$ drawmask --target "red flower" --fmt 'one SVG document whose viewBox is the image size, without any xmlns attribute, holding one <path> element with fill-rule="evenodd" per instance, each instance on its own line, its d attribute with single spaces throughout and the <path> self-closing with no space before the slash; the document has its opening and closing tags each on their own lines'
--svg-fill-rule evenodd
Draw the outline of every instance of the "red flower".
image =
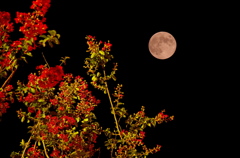
<svg viewBox="0 0 240 158">
<path fill-rule="evenodd" d="M 42 70 L 41 75 L 40 77 L 39 75 L 39 86 L 43 88 L 51 88 L 53 87 L 61 81 L 63 76 L 64 76 L 64 72 L 63 71 L 62 66 L 58 66 L 58 65 L 55 67 L 47 68 Z"/>
<path fill-rule="evenodd" d="M 65 108 L 61 106 L 62 107 L 57 108 L 62 111 L 65 109 Z"/>
<path fill-rule="evenodd" d="M 53 105 L 57 105 L 58 104 L 58 100 L 54 98 L 55 99 L 50 99 L 50 101 L 52 104 Z"/>
<path fill-rule="evenodd" d="M 46 66 L 42 65 L 40 65 L 36 67 L 36 70 L 40 69 L 39 70 L 44 68 Z"/>
<path fill-rule="evenodd" d="M 29 102 L 30 103 L 35 101 L 36 99 L 36 98 L 32 93 L 27 93 L 29 94 L 25 97 L 24 101 L 26 102 Z"/>
<path fill-rule="evenodd" d="M 46 134 L 42 131 L 40 131 L 40 135 L 44 141 L 46 138 Z"/>
<path fill-rule="evenodd" d="M 35 108 L 33 107 L 28 107 L 28 112 L 33 113 L 35 112 Z"/>
<path fill-rule="evenodd" d="M 13 88 L 13 86 L 11 85 L 7 85 L 5 88 L 6 91 L 11 91 Z"/>
<path fill-rule="evenodd" d="M 168 117 L 168 115 L 167 115 L 162 112 L 161 111 L 158 115 L 163 119 Z"/>
<path fill-rule="evenodd" d="M 17 46 L 22 44 L 22 42 L 17 40 L 18 41 L 14 41 L 11 45 L 11 47 L 17 47 Z"/>
<path fill-rule="evenodd" d="M 66 134 L 59 134 L 59 136 L 64 142 L 68 142 L 68 135 Z"/>
<path fill-rule="evenodd" d="M 97 135 L 98 134 L 93 133 L 92 138 L 92 142 L 95 143 L 96 143 Z"/>
<path fill-rule="evenodd" d="M 140 138 L 144 138 L 145 136 L 145 132 L 144 131 L 140 131 L 139 136 Z"/>
<path fill-rule="evenodd" d="M 56 149 L 55 150 L 54 149 L 50 155 L 50 156 L 55 157 L 53 156 L 57 157 L 60 157 L 59 153 L 60 155 L 60 151 Z"/>
<path fill-rule="evenodd" d="M 6 109 L 9 108 L 9 103 L 7 102 L 0 102 L 0 117 L 1 115 L 1 114 L 6 113 Z M 0 99 L 0 101 L 1 101 L 1 100 Z"/>
<path fill-rule="evenodd" d="M 32 147 L 28 148 L 28 149 L 26 153 L 27 156 L 28 154 L 29 158 L 44 158 L 39 150 L 33 147 Z"/>
<path fill-rule="evenodd" d="M 69 122 L 68 123 L 71 125 L 73 125 L 77 122 L 76 121 L 73 117 L 66 116 L 63 116 L 62 115 L 61 120 L 65 120 Z"/>
<path fill-rule="evenodd" d="M 36 113 L 36 118 L 39 118 L 41 114 L 41 111 L 39 109 Z"/>
<path fill-rule="evenodd" d="M 5 96 L 4 92 L 0 92 L 0 98 L 4 98 Z"/>
<path fill-rule="evenodd" d="M 35 10 L 39 12 L 41 16 L 45 15 L 47 11 L 47 10 L 50 6 L 50 0 L 35 0 L 34 2 L 33 0 L 31 7 L 30 8 Z"/>
</svg>

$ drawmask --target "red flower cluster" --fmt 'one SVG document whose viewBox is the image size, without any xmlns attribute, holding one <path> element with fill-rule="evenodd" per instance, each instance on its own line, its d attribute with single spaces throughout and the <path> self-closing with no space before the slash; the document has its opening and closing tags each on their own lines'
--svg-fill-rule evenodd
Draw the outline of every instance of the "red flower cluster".
<svg viewBox="0 0 240 158">
<path fill-rule="evenodd" d="M 28 112 L 33 113 L 35 112 L 35 108 L 33 107 L 28 107 Z"/>
<path fill-rule="evenodd" d="M 46 125 L 47 125 L 48 129 L 48 131 L 54 134 L 57 134 L 59 131 L 59 126 L 58 125 L 60 121 L 56 116 L 53 116 L 53 117 L 49 115 L 46 116 L 47 121 L 48 121 Z"/>
<path fill-rule="evenodd" d="M 55 99 L 50 99 L 50 101 L 52 104 L 53 105 L 57 105 L 58 104 L 58 100 L 54 98 Z"/>
<path fill-rule="evenodd" d="M 33 1 L 31 7 L 29 8 L 36 10 L 39 14 L 40 16 L 44 16 L 45 15 L 47 11 L 50 6 L 50 0 L 35 0 L 37 1 Z"/>
<path fill-rule="evenodd" d="M 46 118 L 46 119 L 48 122 L 46 124 L 48 128 L 48 131 L 54 134 L 60 133 L 59 132 L 59 130 L 66 128 L 72 125 L 75 125 L 76 121 L 73 117 L 65 116 L 61 116 L 63 117 L 59 118 L 56 116 L 47 115 Z"/>
<path fill-rule="evenodd" d="M 0 12 L 0 38 L 1 36 L 0 43 L 0 47 L 2 46 L 2 42 L 8 42 L 9 34 L 6 34 L 13 31 L 13 23 L 10 23 L 10 14 L 9 12 L 1 11 Z"/>
<path fill-rule="evenodd" d="M 1 36 L 0 41 L 0 48 L 1 48 L 3 43 L 5 43 L 9 42 L 8 37 L 9 39 L 9 34 L 7 34 L 13 31 L 13 23 L 10 23 L 10 13 L 2 11 L 0 11 L 0 38 Z M 0 53 L 3 58 L 3 59 L 0 60 L 0 69 L 6 67 L 10 65 L 10 60 L 9 55 L 12 53 L 9 51 L 7 52 L 2 49 L 1 49 Z"/>
<path fill-rule="evenodd" d="M 170 117 L 162 112 L 161 112 L 157 115 L 161 118 L 164 119 L 168 117 Z"/>
<path fill-rule="evenodd" d="M 111 48 L 112 44 L 108 42 L 109 43 L 104 42 L 104 47 L 102 47 L 102 50 L 105 51 L 111 51 Z"/>
<path fill-rule="evenodd" d="M 16 23 L 20 23 L 24 25 L 22 26 L 21 26 L 19 31 L 20 31 L 25 35 L 26 39 L 31 39 L 32 37 L 35 41 L 37 38 L 36 36 L 46 33 L 47 26 L 46 24 L 42 24 L 46 21 L 46 17 L 45 19 L 44 16 L 50 6 L 50 0 L 35 0 L 37 1 L 33 1 L 31 6 L 30 8 L 35 10 L 34 12 L 30 13 L 23 13 L 17 12 L 15 20 Z M 40 21 L 39 17 L 43 17 Z"/>
<path fill-rule="evenodd" d="M 37 76 L 33 74 L 30 74 L 28 77 L 29 81 L 27 85 L 29 87 L 36 85 L 37 85 L 42 88 L 46 89 L 54 87 L 57 83 L 58 84 L 60 80 L 61 82 L 63 75 L 64 77 L 64 73 L 62 67 L 62 66 L 57 65 L 56 67 L 52 67 L 48 68 L 43 67 L 40 71 L 40 76 Z M 37 70 L 39 67 L 38 65 Z"/>
<path fill-rule="evenodd" d="M 8 52 L 3 53 L 2 55 L 3 59 L 0 60 L 0 68 L 2 69 L 9 66 L 11 62 L 10 57 L 11 52 L 8 51 Z"/>
<path fill-rule="evenodd" d="M 136 116 L 140 117 L 144 117 L 145 116 L 145 112 L 143 111 L 138 111 L 136 115 Z"/>
<path fill-rule="evenodd" d="M 34 147 L 30 147 L 30 149 L 29 147 L 26 153 L 27 156 L 28 154 L 29 158 L 44 158 L 44 157 L 39 150 Z"/>
<path fill-rule="evenodd" d="M 0 90 L 0 117 L 4 112 L 5 114 L 8 107 L 9 109 L 9 102 L 8 102 L 9 100 L 12 104 L 14 101 L 14 100 L 10 95 L 10 98 L 8 92 L 12 90 L 13 89 L 12 85 L 10 85 L 6 86 L 1 92 Z"/>
<path fill-rule="evenodd" d="M 25 102 L 31 103 L 37 100 L 37 98 L 38 100 L 37 95 L 33 95 L 32 93 L 28 93 L 28 94 L 24 99 Z"/>
<path fill-rule="evenodd" d="M 172 116 L 168 117 L 170 116 L 163 113 L 166 111 L 163 110 L 162 112 L 158 113 L 158 114 L 155 118 L 155 120 L 159 123 L 163 122 L 164 121 L 170 121 L 174 119 L 174 117 Z"/>
<path fill-rule="evenodd" d="M 52 157 L 60 157 L 59 153 L 60 155 L 60 151 L 56 149 L 55 150 L 54 149 L 50 155 Z M 65 155 L 64 154 L 64 156 L 65 156 Z"/>
<path fill-rule="evenodd" d="M 96 41 L 95 36 L 87 35 L 86 38 L 88 40 L 87 43 L 89 47 L 89 50 L 92 50 L 92 47 L 98 46 L 103 43 L 101 40 L 96 46 L 96 44 L 95 39 Z M 101 50 L 104 51 L 111 51 L 112 44 L 108 42 L 104 42 L 104 44 L 104 45 Z"/>
<path fill-rule="evenodd" d="M 77 134 L 69 144 L 69 147 L 74 150 L 78 149 L 78 150 L 83 148 L 82 145 L 81 141 L 82 142 L 83 141 L 81 137 L 78 135 Z"/>
<path fill-rule="evenodd" d="M 40 135 L 43 140 L 47 139 L 46 138 L 46 134 L 42 131 L 40 131 Z"/>
<path fill-rule="evenodd" d="M 68 140 L 68 134 L 59 134 L 59 138 L 63 140 L 64 142 L 68 142 L 69 138 Z"/>
<path fill-rule="evenodd" d="M 41 35 L 45 33 L 46 33 L 47 25 L 42 23 L 46 21 L 46 18 L 42 18 L 42 20 L 36 17 L 39 15 L 35 12 L 31 13 L 25 13 L 17 12 L 17 14 L 15 20 L 16 23 L 20 23 L 24 25 L 20 27 L 19 31 L 23 33 L 28 41 L 29 40 L 32 38 L 35 40 L 38 38 L 35 36 Z"/>
</svg>

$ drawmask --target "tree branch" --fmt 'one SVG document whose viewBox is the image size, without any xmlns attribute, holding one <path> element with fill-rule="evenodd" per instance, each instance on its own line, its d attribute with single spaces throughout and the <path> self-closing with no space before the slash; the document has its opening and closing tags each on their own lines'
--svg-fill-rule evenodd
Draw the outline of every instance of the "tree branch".
<svg viewBox="0 0 240 158">
<path fill-rule="evenodd" d="M 115 121 L 116 127 L 118 131 L 119 135 L 122 141 L 122 137 L 120 133 L 118 121 L 117 120 L 115 111 L 113 105 L 112 101 L 108 88 L 107 82 L 105 81 L 106 90 L 108 95 L 111 106 L 113 113 Z M 106 73 L 104 69 L 103 71 L 104 73 L 104 77 L 106 77 Z"/>
</svg>

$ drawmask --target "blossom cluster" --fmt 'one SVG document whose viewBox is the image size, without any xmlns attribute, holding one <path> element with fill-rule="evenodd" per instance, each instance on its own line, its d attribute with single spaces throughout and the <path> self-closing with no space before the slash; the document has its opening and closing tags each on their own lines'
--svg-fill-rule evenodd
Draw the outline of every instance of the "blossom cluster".
<svg viewBox="0 0 240 158">
<path fill-rule="evenodd" d="M 46 145 L 51 149 L 50 155 L 59 157 L 73 154 L 74 151 L 85 152 L 86 155 L 93 155 L 96 149 L 93 148 L 100 131 L 98 123 L 93 121 L 95 116 L 92 112 L 95 106 L 101 102 L 95 98 L 88 89 L 88 85 L 82 77 L 78 76 L 75 77 L 71 74 L 64 74 L 62 66 L 57 65 L 57 66 L 48 68 L 46 65 L 40 65 L 36 67 L 40 74 L 30 74 L 28 77 L 29 82 L 25 85 L 19 82 L 18 92 L 18 101 L 23 103 L 28 107 L 26 112 L 18 111 L 18 117 L 37 122 L 42 126 L 33 125 L 35 130 L 31 130 L 31 132 L 38 136 L 34 138 L 37 142 L 40 139 L 45 141 Z M 59 87 L 58 92 L 55 92 L 55 87 Z M 76 127 L 80 127 L 77 132 Z M 21 92 L 25 90 L 25 93 Z"/>
<path fill-rule="evenodd" d="M 33 146 L 29 148 L 28 149 L 26 153 L 27 156 L 29 156 L 29 158 L 44 158 L 44 157 L 40 150 L 38 149 L 36 148 L 38 147 L 33 147 Z"/>
<path fill-rule="evenodd" d="M 50 0 L 35 0 L 34 2 L 33 0 L 31 7 L 29 8 L 36 10 L 39 14 L 40 16 L 44 16 L 45 15 L 47 11 L 50 6 Z"/>
<path fill-rule="evenodd" d="M 43 65 L 39 65 L 41 66 L 37 66 L 37 68 L 41 73 L 41 75 L 39 76 L 32 74 L 31 73 L 28 77 L 29 81 L 27 85 L 29 87 L 38 85 L 40 87 L 44 89 L 52 88 L 53 87 L 63 79 L 63 75 L 64 75 L 62 67 L 58 65 L 54 67 L 51 67 L 49 68 Z"/>
<path fill-rule="evenodd" d="M 8 42 L 9 34 L 7 34 L 13 31 L 13 23 L 10 23 L 11 17 L 10 18 L 10 14 L 9 12 L 1 11 L 0 12 L 0 38 L 1 36 L 0 41 L 0 47 L 2 44 L 2 42 Z"/>
<path fill-rule="evenodd" d="M 16 23 L 20 23 L 24 25 L 20 27 L 19 31 L 23 33 L 27 40 L 31 39 L 32 37 L 35 40 L 37 40 L 37 37 L 35 36 L 41 35 L 45 33 L 46 33 L 47 25 L 43 23 L 46 21 L 46 18 L 42 18 L 41 20 L 38 18 L 36 17 L 38 16 L 37 12 L 30 13 L 25 13 L 17 12 L 16 16 L 18 16 L 14 19 Z"/>
<path fill-rule="evenodd" d="M 13 89 L 12 85 L 8 85 L 3 89 L 0 88 L 0 117 L 4 112 L 5 114 L 8 107 L 9 109 L 9 102 L 13 103 L 14 101 L 14 100 L 11 90 Z"/>
<path fill-rule="evenodd" d="M 10 91 L 14 88 L 10 85 L 4 84 L 0 90 L 0 114 L 5 113 L 7 108 L 9 108 L 9 102 L 14 103 L 13 94 L 15 94 L 19 102 L 24 104 L 27 108 L 25 112 L 21 109 L 16 112 L 23 123 L 26 119 L 28 124 L 30 121 L 33 125 L 28 127 L 31 135 L 27 143 L 23 140 L 21 143 L 23 150 L 17 153 L 13 152 L 11 156 L 35 158 L 52 157 L 92 157 L 98 149 L 96 149 L 95 144 L 99 135 L 103 132 L 108 136 L 105 146 L 111 150 L 111 158 L 115 154 L 116 157 L 145 157 L 150 153 L 154 153 L 160 150 L 161 146 L 159 145 L 151 149 L 147 148 L 143 141 L 145 134 L 144 130 L 147 126 L 151 127 L 161 123 L 173 120 L 173 116 L 166 115 L 164 110 L 159 113 L 154 118 L 150 118 L 145 115 L 144 107 L 135 114 L 129 115 L 124 107 L 119 107 L 124 104 L 120 102 L 124 95 L 121 89 L 122 85 L 118 84 L 111 97 L 108 87 L 107 81 L 110 79 L 116 80 L 115 73 L 117 69 L 117 62 L 114 66 L 110 75 L 106 75 L 104 67 L 113 57 L 110 53 L 112 45 L 110 42 L 97 42 L 94 36 L 89 35 L 86 37 L 89 48 L 86 52 L 90 52 L 90 57 L 85 59 L 85 68 L 89 68 L 88 73 L 92 78 L 91 84 L 96 88 L 101 90 L 108 95 L 111 107 L 111 112 L 114 116 L 116 128 L 112 131 L 108 128 L 104 131 L 97 121 L 93 110 L 100 102 L 88 89 L 88 83 L 79 76 L 74 77 L 72 74 L 64 74 L 63 67 L 59 65 L 52 67 L 45 65 L 40 65 L 36 67 L 38 74 L 32 72 L 28 77 L 29 82 L 25 85 L 18 81 L 18 87 L 15 93 Z M 60 37 L 53 29 L 48 36 L 43 35 L 48 27 L 44 22 L 46 22 L 45 14 L 50 6 L 50 0 L 34 0 L 30 8 L 34 10 L 32 13 L 26 13 L 16 12 L 15 22 L 21 24 L 19 31 L 23 33 L 24 37 L 14 41 L 9 40 L 9 33 L 13 31 L 13 23 L 10 23 L 10 14 L 7 12 L 0 12 L 0 73 L 0 77 L 6 75 L 7 69 L 13 72 L 13 67 L 17 70 L 17 60 L 15 55 L 21 50 L 23 54 L 27 54 L 31 56 L 31 51 L 37 48 L 36 40 L 39 35 L 45 39 L 38 42 L 44 46 L 47 41 L 51 47 L 51 42 L 60 43 L 55 36 Z M 126 128 L 123 129 L 119 124 L 122 118 L 125 118 Z M 103 74 L 101 74 L 98 70 L 103 67 Z M 138 150 L 138 145 L 142 147 L 140 153 Z M 116 99 L 112 102 L 112 96 Z M 21 59 L 26 59 L 22 55 Z M 101 43 L 103 45 L 100 49 Z"/>
</svg>

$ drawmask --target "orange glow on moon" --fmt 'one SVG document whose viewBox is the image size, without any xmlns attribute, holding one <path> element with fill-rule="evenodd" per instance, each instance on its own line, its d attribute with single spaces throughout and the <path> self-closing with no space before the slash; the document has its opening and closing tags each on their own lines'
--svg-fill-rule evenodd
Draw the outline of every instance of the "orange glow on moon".
<svg viewBox="0 0 240 158">
<path fill-rule="evenodd" d="M 149 48 L 149 50 L 152 55 L 153 56 L 158 59 L 167 59 L 169 58 L 175 53 L 176 49 L 176 41 L 175 39 L 170 33 L 166 32 L 157 32 L 150 38 L 148 46 Z"/>
</svg>

